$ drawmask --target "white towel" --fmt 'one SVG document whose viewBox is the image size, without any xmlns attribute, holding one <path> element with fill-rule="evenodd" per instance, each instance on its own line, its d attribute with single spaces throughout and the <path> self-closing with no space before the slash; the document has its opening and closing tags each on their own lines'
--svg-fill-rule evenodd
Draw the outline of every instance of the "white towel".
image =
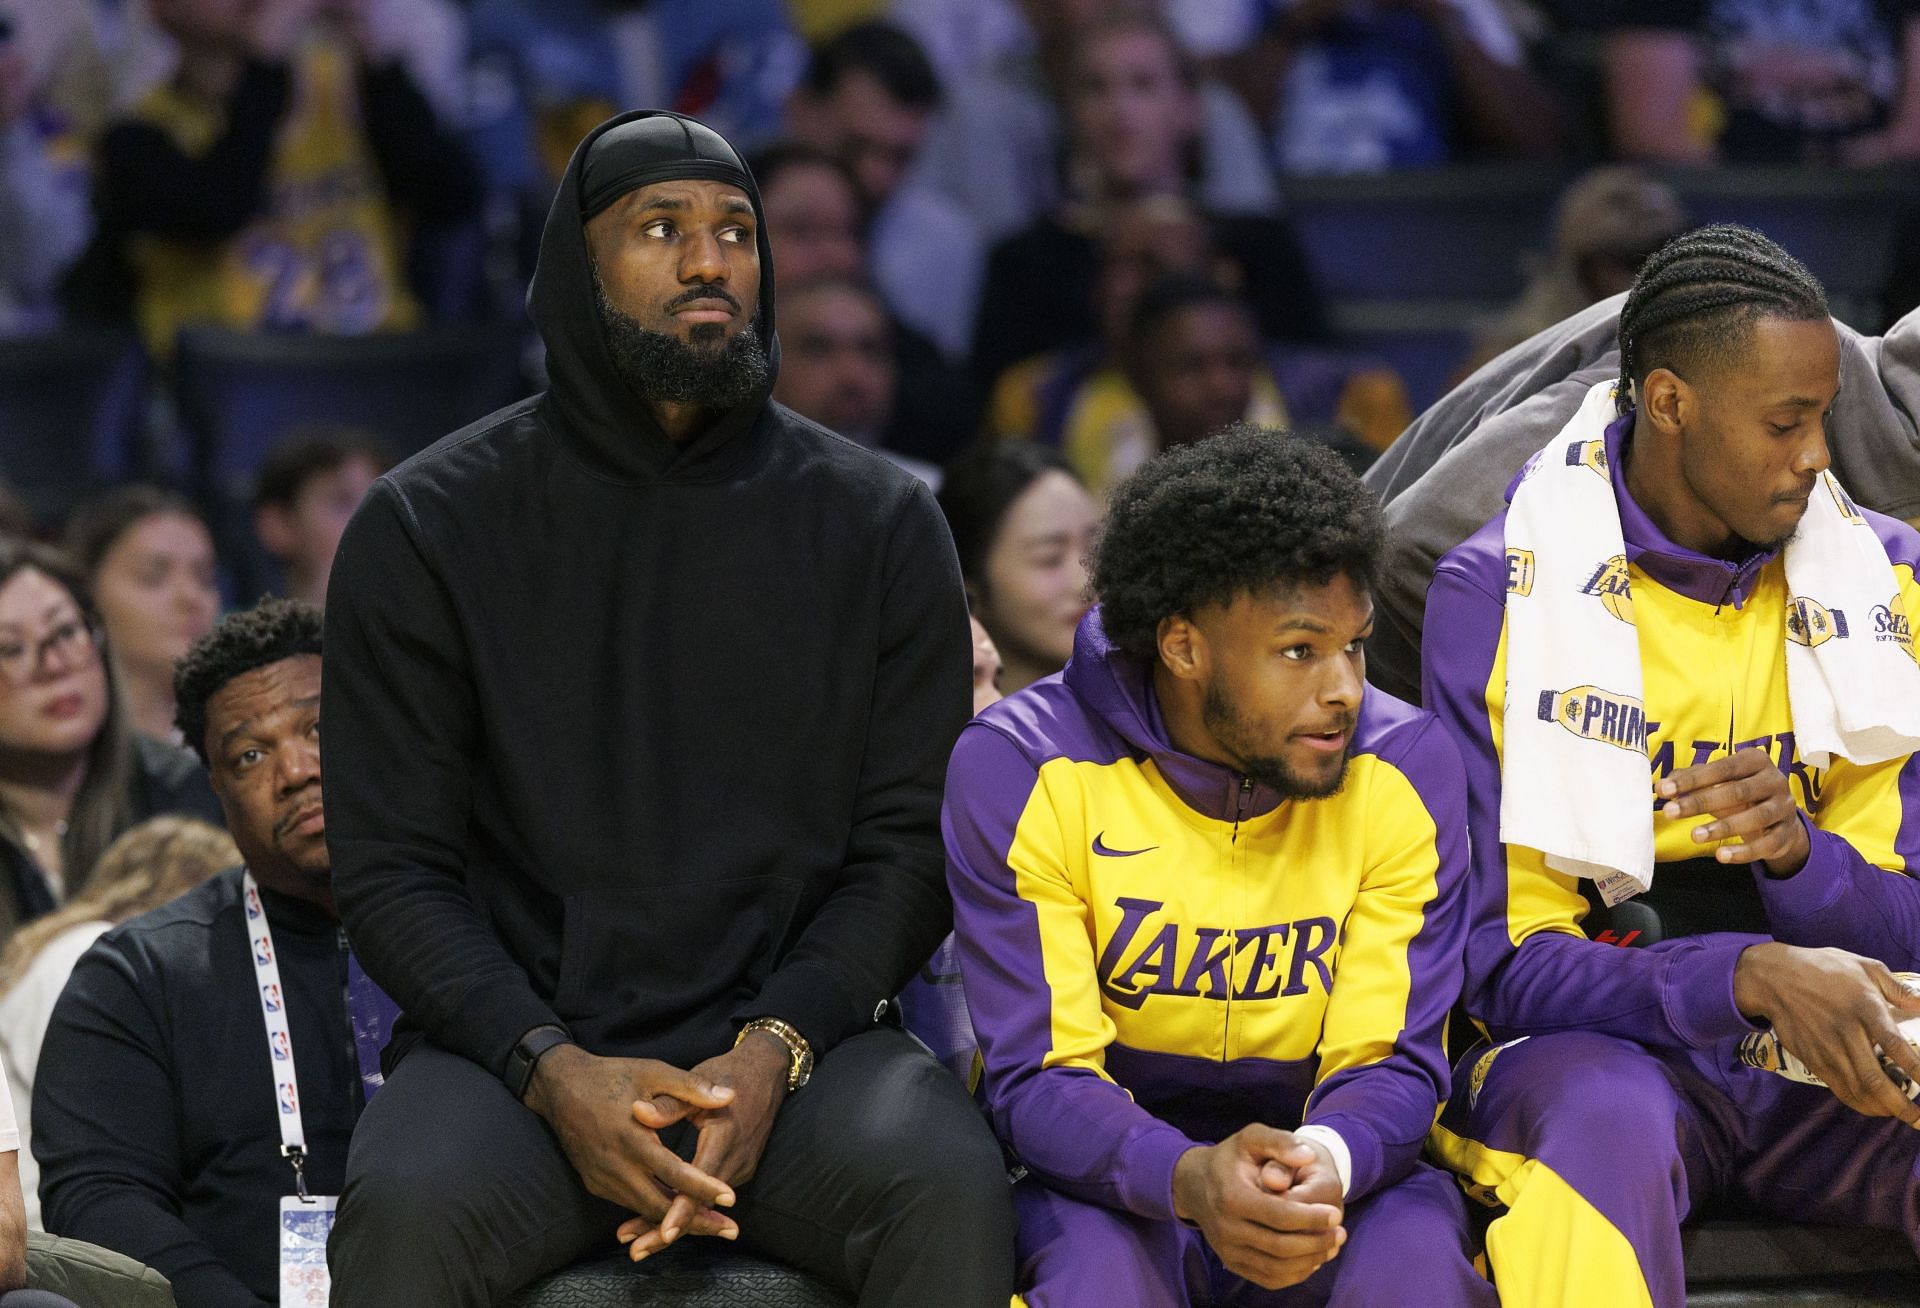
<svg viewBox="0 0 1920 1308">
<path fill-rule="evenodd" d="M 1652 807 L 1641 669 L 1623 536 L 1604 444 L 1606 427 L 1616 418 L 1613 382 L 1594 385 L 1573 418 L 1528 464 L 1510 505 L 1505 525 L 1508 583 L 1501 826 L 1502 842 L 1540 849 L 1557 871 L 1592 880 L 1609 906 L 1646 891 L 1653 879 Z M 1877 536 L 1830 473 L 1824 473 L 1784 557 L 1789 598 L 1786 638 L 1788 688 L 1796 741 L 1811 764 L 1824 767 L 1835 754 L 1866 766 L 1920 750 L 1920 670 L 1894 570 Z"/>
</svg>

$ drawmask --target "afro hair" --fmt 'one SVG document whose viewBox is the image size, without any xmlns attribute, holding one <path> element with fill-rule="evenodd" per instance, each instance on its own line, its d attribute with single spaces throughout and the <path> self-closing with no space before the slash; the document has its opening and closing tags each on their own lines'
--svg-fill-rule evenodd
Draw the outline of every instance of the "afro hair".
<svg viewBox="0 0 1920 1308">
<path fill-rule="evenodd" d="M 282 599 L 264 599 L 253 608 L 228 615 L 206 636 L 196 642 L 176 667 L 174 681 L 176 704 L 175 722 L 187 744 L 209 768 L 212 764 L 206 747 L 207 709 L 210 700 L 237 677 L 291 657 L 322 654 L 322 615 L 317 608 L 304 602 Z"/>
<path fill-rule="evenodd" d="M 1108 637 L 1121 651 L 1150 663 L 1157 655 L 1159 623 L 1173 615 L 1189 616 L 1209 603 L 1230 604 L 1236 597 L 1324 585 L 1341 575 L 1371 589 L 1385 539 L 1378 502 L 1338 456 L 1312 440 L 1241 422 L 1198 444 L 1168 450 L 1139 469 L 1113 490 L 1106 524 L 1092 558 L 1092 585 Z"/>
</svg>

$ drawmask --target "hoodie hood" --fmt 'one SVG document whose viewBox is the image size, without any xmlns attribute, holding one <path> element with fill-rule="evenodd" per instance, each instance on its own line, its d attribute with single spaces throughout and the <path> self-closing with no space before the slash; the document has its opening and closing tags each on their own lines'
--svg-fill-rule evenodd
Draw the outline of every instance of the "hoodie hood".
<svg viewBox="0 0 1920 1308">
<path fill-rule="evenodd" d="M 1239 821 L 1262 815 L 1280 806 L 1282 794 L 1262 784 L 1249 782 L 1231 768 L 1178 751 L 1169 739 L 1146 666 L 1113 645 L 1104 630 L 1098 605 L 1084 616 L 1076 632 L 1074 652 L 1062 675 L 1064 683 L 1137 754 L 1151 757 L 1167 782 L 1194 811 L 1221 821 Z"/>
<path fill-rule="evenodd" d="M 529 315 L 546 345 L 549 388 L 541 403 L 564 442 L 599 476 L 622 482 L 706 480 L 734 467 L 751 443 L 749 437 L 764 416 L 779 363 L 772 260 L 758 187 L 737 152 L 724 138 L 695 120 L 663 111 L 643 110 L 617 115 L 592 130 L 575 150 L 549 212 L 527 301 Z M 634 186 L 675 177 L 741 182 L 755 212 L 760 274 L 758 309 L 753 326 L 772 363 L 766 387 L 683 445 L 675 443 L 656 422 L 648 406 L 616 369 L 597 311 L 584 225 L 591 205 L 596 212 Z M 624 142 L 618 160 L 603 153 L 588 166 L 596 141 L 619 128 L 649 120 L 674 124 L 675 131 L 645 133 L 642 141 Z"/>
</svg>

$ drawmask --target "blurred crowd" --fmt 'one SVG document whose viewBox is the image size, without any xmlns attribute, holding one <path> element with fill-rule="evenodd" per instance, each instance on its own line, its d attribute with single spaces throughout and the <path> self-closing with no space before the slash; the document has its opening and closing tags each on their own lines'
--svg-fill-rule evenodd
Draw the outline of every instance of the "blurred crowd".
<svg viewBox="0 0 1920 1308">
<path fill-rule="evenodd" d="M 1283 198 L 1289 181 L 1492 160 L 1604 165 L 1565 195 L 1548 252 L 1526 252 L 1527 291 L 1482 330 L 1462 368 L 1624 285 L 1647 252 L 1690 223 L 1673 191 L 1636 165 L 1799 163 L 1812 168 L 1884 168 L 1920 157 L 1920 8 L 1895 0 L 1605 0 L 728 0 L 0 0 L 0 331 L 16 336 L 102 322 L 132 329 L 164 372 L 185 330 L 361 335 L 452 322 L 516 322 L 552 191 L 583 131 L 620 108 L 649 105 L 689 112 L 755 152 L 783 299 L 781 401 L 851 438 L 888 450 L 927 477 L 977 435 L 1052 445 L 1096 493 L 1161 447 L 1242 416 L 1316 432 L 1364 465 L 1412 416 L 1394 369 L 1337 337 Z"/>
<path fill-rule="evenodd" d="M 1338 338 L 1284 201 L 1290 180 L 1493 160 L 1591 165 L 1561 198 L 1545 252 L 1526 252 L 1526 291 L 1481 327 L 1461 371 L 1629 284 L 1645 255 L 1692 222 L 1660 167 L 1722 162 L 1889 169 L 1920 156 L 1920 5 L 1901 0 L 1606 0 L 634 0 L 0 0 L 0 332 L 18 340 L 104 324 L 135 335 L 163 379 L 187 335 L 210 328 L 276 338 L 365 336 L 449 323 L 501 323 L 522 334 L 520 393 L 538 387 L 541 364 L 521 307 L 542 221 L 574 145 L 591 125 L 627 106 L 662 105 L 697 116 L 751 149 L 778 277 L 782 355 L 775 398 L 808 418 L 887 454 L 940 489 L 973 599 L 1013 690 L 1061 666 L 1085 602 L 1082 562 L 1105 489 L 1156 453 L 1244 418 L 1312 434 L 1363 470 L 1413 416 L 1395 369 Z M 0 671 L 106 639 L 120 675 L 110 708 L 74 720 L 154 743 L 174 738 L 173 666 L 227 605 L 269 591 L 320 604 L 338 535 L 369 485 L 399 454 L 372 432 L 288 411 L 238 484 L 135 461 L 151 483 L 120 484 L 74 504 L 0 499 L 0 528 L 64 544 L 88 619 L 32 649 L 0 647 Z M 147 803 L 120 797 L 98 832 L 38 831 L 0 776 L 0 827 L 57 887 L 65 854 L 89 864 Z M 42 911 L 22 870 L 11 895 L 16 920 Z M 111 748 L 122 789 L 145 755 Z"/>
<path fill-rule="evenodd" d="M 1363 470 L 1413 416 L 1395 369 L 1338 338 L 1284 199 L 1289 180 L 1493 160 L 1589 165 L 1561 199 L 1544 252 L 1514 251 L 1530 274 L 1518 300 L 1483 322 L 1460 372 L 1629 284 L 1645 255 L 1692 222 L 1661 166 L 1796 161 L 1812 169 L 1890 168 L 1920 156 L 1920 5 L 1903 0 L 1605 0 L 582 0 L 0 0 L 0 333 L 17 340 L 109 325 L 136 337 L 163 380 L 190 334 L 213 329 L 278 339 L 363 336 L 451 323 L 504 323 L 524 344 L 516 393 L 540 385 L 540 357 L 521 308 L 544 216 L 576 142 L 618 109 L 660 105 L 697 116 L 752 150 L 781 298 L 779 402 L 849 438 L 884 451 L 941 490 L 977 614 L 997 645 L 1009 691 L 1061 666 L 1085 602 L 1082 563 L 1105 489 L 1159 451 L 1244 419 L 1313 434 Z M 362 494 L 399 454 L 372 431 L 318 419 L 291 401 L 238 469 L 132 459 L 141 480 L 66 499 L 0 497 L 0 528 L 64 545 L 93 622 L 45 656 L 101 634 L 120 674 L 109 719 L 130 740 L 174 739 L 173 667 L 224 607 L 267 591 L 321 604 L 334 548 Z M 36 834 L 0 777 L 0 828 L 58 886 L 62 848 L 90 863 L 109 835 Z M 13 917 L 42 912 L 20 871 Z M 155 806 L 120 799 L 114 827 Z M 163 401 L 143 422 L 179 424 Z"/>
</svg>

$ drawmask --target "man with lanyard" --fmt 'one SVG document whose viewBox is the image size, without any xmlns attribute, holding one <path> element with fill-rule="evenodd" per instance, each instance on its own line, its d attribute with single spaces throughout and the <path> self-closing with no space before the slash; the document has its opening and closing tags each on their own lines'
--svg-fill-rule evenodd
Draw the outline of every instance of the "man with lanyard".
<svg viewBox="0 0 1920 1308">
<path fill-rule="evenodd" d="M 1910 629 L 1920 537 L 1908 526 L 1859 508 L 1830 473 L 1828 425 L 1839 388 L 1841 347 L 1820 284 L 1778 246 L 1746 228 L 1714 227 L 1676 238 L 1646 263 L 1620 315 L 1621 376 L 1595 384 L 1578 412 L 1519 474 L 1506 510 L 1441 560 L 1428 599 L 1423 651 L 1425 692 L 1466 759 L 1474 912 L 1467 945 L 1467 1010 L 1496 1041 L 1463 1055 L 1433 1146 L 1504 1213 L 1488 1230 L 1489 1261 L 1505 1302 L 1678 1307 L 1686 1301 L 1679 1224 L 1717 1200 L 1799 1222 L 1915 1230 L 1920 1111 L 1898 1091 L 1895 1075 L 1920 1080 L 1920 1058 L 1895 1024 L 1920 1012 L 1920 999 L 1892 973 L 1920 968 L 1920 813 L 1911 797 L 1920 778 L 1920 681 Z M 1774 1038 L 1827 1085 L 1823 1088 L 1745 1065 Z"/>
<path fill-rule="evenodd" d="M 354 965 L 334 914 L 323 816 L 318 730 L 322 640 L 320 613 L 294 601 L 269 601 L 228 618 L 189 652 L 176 674 L 177 724 L 205 762 L 245 867 L 219 875 L 173 903 L 109 932 L 80 962 L 50 1021 L 35 1088 L 35 1141 L 47 1227 L 133 1256 L 169 1277 L 179 1303 L 209 1308 L 326 1304 L 325 1238 L 364 1093 L 347 992 L 363 1025 L 392 1015 L 358 1011 L 372 993 Z"/>
</svg>

